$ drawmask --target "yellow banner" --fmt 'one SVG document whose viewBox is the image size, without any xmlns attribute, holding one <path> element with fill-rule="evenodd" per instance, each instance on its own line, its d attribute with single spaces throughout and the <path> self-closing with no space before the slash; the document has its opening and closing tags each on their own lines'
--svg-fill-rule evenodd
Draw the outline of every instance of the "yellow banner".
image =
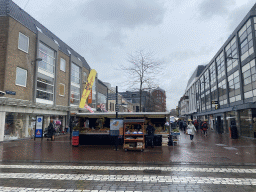
<svg viewBox="0 0 256 192">
<path fill-rule="evenodd" d="M 86 101 L 89 95 L 92 90 L 92 87 L 97 73 L 96 70 L 92 69 L 87 80 L 83 93 L 81 99 L 79 106 L 79 108 L 84 108 L 85 106 Z"/>
</svg>

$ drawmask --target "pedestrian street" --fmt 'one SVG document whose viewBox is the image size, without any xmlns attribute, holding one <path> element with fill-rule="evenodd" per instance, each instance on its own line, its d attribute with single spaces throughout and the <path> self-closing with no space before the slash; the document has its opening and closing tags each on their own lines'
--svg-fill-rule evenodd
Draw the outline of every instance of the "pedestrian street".
<svg viewBox="0 0 256 192">
<path fill-rule="evenodd" d="M 0 164 L 0 191 L 31 191 L 83 191 L 99 192 L 124 191 L 146 191 L 150 192 L 165 191 L 248 191 L 256 191 L 256 166 L 220 166 L 176 165 L 169 166 L 163 165 L 131 165 L 121 164 L 117 166 L 109 164 L 105 165 L 97 165 L 65 164 L 34 164 Z"/>
</svg>

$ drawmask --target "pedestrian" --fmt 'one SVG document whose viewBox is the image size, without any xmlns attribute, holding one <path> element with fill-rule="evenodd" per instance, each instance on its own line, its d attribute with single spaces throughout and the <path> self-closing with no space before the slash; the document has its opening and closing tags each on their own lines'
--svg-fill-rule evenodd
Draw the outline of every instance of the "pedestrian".
<svg viewBox="0 0 256 192">
<path fill-rule="evenodd" d="M 183 124 L 182 120 L 179 120 L 179 128 L 182 132 L 183 128 Z"/>
<path fill-rule="evenodd" d="M 154 138 L 154 135 L 155 129 L 152 124 L 153 123 L 149 122 L 147 127 L 146 130 L 148 135 L 148 139 L 150 143 L 152 148 L 154 148 L 154 140 L 153 142 Z M 147 144 L 148 146 L 148 143 Z"/>
<path fill-rule="evenodd" d="M 184 120 L 183 126 L 184 134 L 186 133 L 187 125 L 186 121 Z"/>
<path fill-rule="evenodd" d="M 194 125 L 193 125 L 191 121 L 189 121 L 189 126 L 188 124 L 187 132 L 190 136 L 190 140 L 193 141 L 194 135 L 196 131 L 196 129 Z"/>
<path fill-rule="evenodd" d="M 207 136 L 207 132 L 208 128 L 207 119 L 202 123 L 202 128 L 204 136 Z"/>
<path fill-rule="evenodd" d="M 194 121 L 194 125 L 196 129 L 197 131 L 198 129 L 198 127 L 199 125 L 197 120 Z"/>
<path fill-rule="evenodd" d="M 49 139 L 50 137 L 53 142 L 55 138 L 54 137 L 55 130 L 53 122 L 53 118 L 52 120 L 51 118 L 50 123 L 48 127 L 48 131 L 47 129 L 48 133 L 47 135 Z"/>
</svg>

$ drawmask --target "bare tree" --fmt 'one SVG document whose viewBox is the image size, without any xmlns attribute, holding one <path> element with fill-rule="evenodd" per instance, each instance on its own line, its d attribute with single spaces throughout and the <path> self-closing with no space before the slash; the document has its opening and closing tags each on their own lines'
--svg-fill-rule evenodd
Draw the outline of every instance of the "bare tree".
<svg viewBox="0 0 256 192">
<path fill-rule="evenodd" d="M 140 113 L 141 111 L 141 104 L 142 92 L 145 91 L 149 91 L 157 87 L 154 81 L 156 77 L 159 73 L 162 68 L 163 61 L 161 61 L 155 58 L 155 54 L 151 52 L 146 52 L 142 50 L 139 51 L 137 51 L 133 54 L 128 55 L 128 59 L 129 65 L 120 65 L 121 69 L 125 72 L 128 77 L 128 82 L 130 86 L 129 88 L 133 88 L 135 90 L 139 90 L 140 94 Z"/>
</svg>

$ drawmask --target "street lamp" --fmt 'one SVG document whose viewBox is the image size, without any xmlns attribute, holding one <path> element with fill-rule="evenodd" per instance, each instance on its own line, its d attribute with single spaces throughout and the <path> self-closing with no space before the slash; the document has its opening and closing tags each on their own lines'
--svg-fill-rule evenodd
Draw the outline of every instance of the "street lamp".
<svg viewBox="0 0 256 192">
<path fill-rule="evenodd" d="M 33 64 L 37 61 L 42 61 L 42 58 L 36 58 L 35 61 L 32 61 L 31 64 Z"/>
<path fill-rule="evenodd" d="M 233 59 L 238 60 L 240 58 L 235 58 L 228 56 L 230 57 L 225 58 L 228 60 L 232 60 Z"/>
</svg>

